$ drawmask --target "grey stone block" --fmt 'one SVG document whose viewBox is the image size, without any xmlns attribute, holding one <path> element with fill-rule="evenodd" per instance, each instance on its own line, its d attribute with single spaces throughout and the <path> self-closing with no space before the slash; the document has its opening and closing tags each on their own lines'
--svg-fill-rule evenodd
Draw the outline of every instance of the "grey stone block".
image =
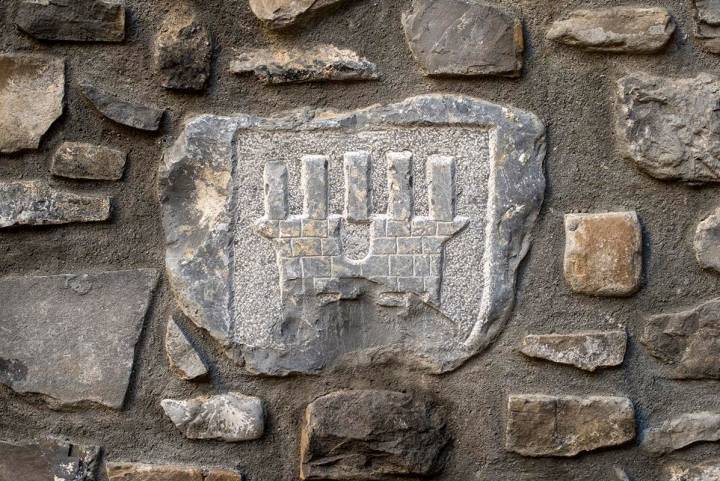
<svg viewBox="0 0 720 481">
<path fill-rule="evenodd" d="M 304 215 L 311 219 L 326 219 L 328 216 L 328 189 L 327 178 L 328 160 L 327 156 L 313 155 L 307 155 L 302 158 L 303 208 Z"/>
<path fill-rule="evenodd" d="M 345 215 L 348 220 L 353 221 L 363 221 L 368 219 L 370 198 L 369 197 L 369 152 L 350 152 L 344 154 L 345 194 Z"/>
<path fill-rule="evenodd" d="M 275 161 L 270 161 L 265 164 L 264 173 L 264 188 L 265 214 L 268 219 L 281 220 L 285 219 L 288 214 L 288 195 L 287 188 L 288 176 L 287 169 L 284 163 Z"/>
<path fill-rule="evenodd" d="M 126 161 L 127 153 L 124 151 L 103 146 L 77 142 L 65 142 L 56 150 L 51 166 L 51 173 L 56 176 L 78 179 L 101 180 L 120 180 L 123 175 Z"/>
<path fill-rule="evenodd" d="M 409 152 L 387 152 L 388 176 L 388 216 L 394 220 L 409 221 L 413 214 L 412 163 L 412 154 Z"/>
<path fill-rule="evenodd" d="M 96 472 L 100 459 L 100 447 L 81 446 L 49 440 L 45 440 L 35 444 L 16 444 L 5 442 L 0 442 L 0 479 L 10 481 L 94 481 Z"/>
<path fill-rule="evenodd" d="M 454 181 L 455 169 L 454 158 L 447 156 L 436 156 L 429 157 L 428 173 L 429 199 L 429 211 L 431 219 L 443 221 L 452 221 L 455 216 L 455 210 L 454 206 L 455 202 Z"/>
<path fill-rule="evenodd" d="M 83 82 L 79 84 L 84 95 L 94 106 L 103 115 L 113 121 L 126 126 L 146 131 L 157 131 L 160 127 L 160 123 L 164 113 L 164 110 L 143 104 L 138 104 L 123 100 L 95 86 L 88 82 Z"/>
<path fill-rule="evenodd" d="M 124 40 L 125 34 L 125 20 L 126 14 L 123 0 L 73 0 L 68 2 L 39 0 L 23 0 L 18 3 L 15 22 L 19 29 L 38 39 L 45 40 L 77 41 L 84 42 L 120 42 Z"/>
<path fill-rule="evenodd" d="M 186 5 L 180 4 L 170 10 L 160 27 L 154 42 L 154 61 L 162 86 L 169 89 L 190 90 L 204 90 L 210 75 L 212 48 L 210 37 L 203 24 L 199 22 L 193 12 Z"/>
<path fill-rule="evenodd" d="M 389 257 L 389 274 L 392 276 L 397 276 L 408 277 L 414 275 L 413 256 L 408 256 L 394 255 Z"/>
<path fill-rule="evenodd" d="M 183 380 L 193 380 L 205 376 L 208 371 L 199 355 L 191 343 L 188 337 L 181 329 L 172 316 L 167 323 L 165 338 L 165 350 L 169 365 Z"/>
</svg>

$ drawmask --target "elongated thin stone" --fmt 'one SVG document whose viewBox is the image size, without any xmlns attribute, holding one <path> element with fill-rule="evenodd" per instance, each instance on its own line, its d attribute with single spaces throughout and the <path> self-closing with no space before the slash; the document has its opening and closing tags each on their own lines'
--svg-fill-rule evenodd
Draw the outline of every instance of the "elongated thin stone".
<svg viewBox="0 0 720 481">
<path fill-rule="evenodd" d="M 77 142 L 64 142 L 58 149 L 54 155 L 51 167 L 52 174 L 56 176 L 78 179 L 99 180 L 121 180 L 128 154 L 124 151 L 99 145 Z"/>
<path fill-rule="evenodd" d="M 448 156 L 431 156 L 428 165 L 429 214 L 431 218 L 435 220 L 452 221 L 454 214 L 454 173 L 455 167 L 453 158 Z"/>
<path fill-rule="evenodd" d="M 304 214 L 311 219 L 327 219 L 328 192 L 327 174 L 328 164 L 328 157 L 320 155 L 307 155 L 302 157 L 302 180 L 304 199 Z"/>
<path fill-rule="evenodd" d="M 409 152 L 387 152 L 388 186 L 388 215 L 395 220 L 409 220 L 413 212 L 412 183 L 412 154 Z"/>
<path fill-rule="evenodd" d="M 284 163 L 277 161 L 270 161 L 266 163 L 264 171 L 264 188 L 265 210 L 267 218 L 273 220 L 281 220 L 286 218 L 288 213 L 287 192 L 288 172 Z"/>
<path fill-rule="evenodd" d="M 346 217 L 352 221 L 363 221 L 368 219 L 369 203 L 368 181 L 369 167 L 369 153 L 362 151 L 360 152 L 349 152 L 344 154 L 345 192 L 345 209 Z"/>
</svg>

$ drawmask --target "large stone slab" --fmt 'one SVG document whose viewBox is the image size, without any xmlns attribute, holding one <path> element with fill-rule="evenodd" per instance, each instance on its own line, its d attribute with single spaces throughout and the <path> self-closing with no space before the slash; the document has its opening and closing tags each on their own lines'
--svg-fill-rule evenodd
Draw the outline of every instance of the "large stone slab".
<svg viewBox="0 0 720 481">
<path fill-rule="evenodd" d="M 659 427 L 646 429 L 643 434 L 643 440 L 641 445 L 645 450 L 655 454 L 664 454 L 681 449 L 695 443 L 720 441 L 720 412 L 698 412 L 685 414 L 663 423 Z"/>
<path fill-rule="evenodd" d="M 48 440 L 37 444 L 16 444 L 5 442 L 0 442 L 0 480 L 7 481 L 94 481 L 95 473 L 99 459 L 100 449 L 96 447 L 86 447 Z"/>
<path fill-rule="evenodd" d="M 165 18 L 155 39 L 154 46 L 154 58 L 156 67 L 160 75 L 162 85 L 166 88 L 185 90 L 201 90 L 205 88 L 210 74 L 210 69 L 212 46 L 209 35 L 203 24 L 199 22 L 193 12 L 186 7 L 176 6 Z"/>
<path fill-rule="evenodd" d="M 27 225 L 31 226 L 104 221 L 110 218 L 110 198 L 105 197 L 81 195 L 57 190 L 44 183 L 38 181 L 16 182 L 0 183 L 0 228 L 22 225 Z"/>
<path fill-rule="evenodd" d="M 567 457 L 602 448 L 621 445 L 634 439 L 635 435 L 635 422 L 632 402 L 628 398 L 597 396 L 585 397 L 533 395 L 511 395 L 508 400 L 508 414 L 506 432 L 506 449 L 525 456 L 540 457 L 548 456 Z"/>
<path fill-rule="evenodd" d="M 616 331 L 591 331 L 568 334 L 528 335 L 522 341 L 521 352 L 528 356 L 547 360 L 561 364 L 571 365 L 584 370 L 593 371 L 599 368 L 617 366 L 623 364 L 627 343 L 627 333 L 623 330 Z"/>
<path fill-rule="evenodd" d="M 680 312 L 652 316 L 647 320 L 640 340 L 652 355 L 667 365 L 667 374 L 674 378 L 705 379 L 720 379 L 720 298 L 705 302 L 692 309 Z"/>
<path fill-rule="evenodd" d="M 713 213 L 698 224 L 694 239 L 694 246 L 696 257 L 700 266 L 704 269 L 712 269 L 720 272 L 720 208 Z"/>
<path fill-rule="evenodd" d="M 345 0 L 249 0 L 249 4 L 253 13 L 268 26 L 274 29 L 281 29 L 297 23 L 315 14 L 328 7 L 339 4 Z"/>
<path fill-rule="evenodd" d="M 653 53 L 663 49 L 670 39 L 675 29 L 675 23 L 666 9 L 658 7 L 649 8 L 627 7 L 614 7 L 603 9 L 588 9 L 572 11 L 565 19 L 554 22 L 547 34 L 548 38 L 570 46 L 575 46 L 592 52 L 635 53 L 640 54 Z"/>
<path fill-rule="evenodd" d="M 164 112 L 165 111 L 155 107 L 131 102 L 123 100 L 87 82 L 80 83 L 83 94 L 94 106 L 103 115 L 113 121 L 126 126 L 146 131 L 158 131 Z"/>
<path fill-rule="evenodd" d="M 446 429 L 443 410 L 424 400 L 415 400 L 410 394 L 388 391 L 360 390 L 356 391 L 339 391 L 318 398 L 307 406 L 301 439 L 301 480 L 321 479 L 376 480 L 394 479 L 398 476 L 411 477 L 433 475 L 443 468 L 444 451 L 449 439 Z"/>
<path fill-rule="evenodd" d="M 165 152 L 159 177 L 169 279 L 179 305 L 190 319 L 210 333 L 251 372 L 278 375 L 316 372 L 342 365 L 368 365 L 393 361 L 434 372 L 450 371 L 488 346 L 507 321 L 514 301 L 515 273 L 528 248 L 531 229 L 544 196 L 544 128 L 538 119 L 530 113 L 462 96 L 425 95 L 394 104 L 344 113 L 304 110 L 273 118 L 200 116 L 189 121 L 175 144 Z M 455 183 L 464 194 L 455 195 Z"/>
<path fill-rule="evenodd" d="M 617 137 L 620 150 L 625 158 L 633 161 L 639 169 L 655 178 L 667 180 L 677 180 L 694 183 L 720 182 L 720 121 L 714 106 L 720 99 L 720 82 L 717 77 L 703 73 L 694 78 L 680 79 L 653 76 L 639 71 L 618 80 L 617 123 Z"/>
<path fill-rule="evenodd" d="M 8 278 L 0 279 L 0 329 L 4 334 L 0 338 L 0 382 L 20 393 L 36 393 L 44 395 L 52 407 L 69 406 L 91 402 L 118 409 L 122 406 L 129 382 L 135 355 L 135 348 L 158 276 L 154 269 L 136 270 L 81 274 Z"/>
<path fill-rule="evenodd" d="M 720 53 L 720 3 L 715 0 L 691 0 L 693 8 L 694 18 L 695 22 L 694 35 L 698 45 L 705 50 L 712 53 Z"/>
<path fill-rule="evenodd" d="M 127 155 L 125 151 L 104 146 L 80 142 L 63 142 L 55 153 L 50 169 L 53 175 L 75 179 L 100 180 L 120 180 L 123 176 Z"/>
<path fill-rule="evenodd" d="M 43 136 L 54 122 L 60 117 L 63 111 L 64 88 L 65 80 L 63 59 L 45 55 L 23 54 L 2 54 L 0 58 L 0 153 L 11 153 L 26 149 L 37 149 Z"/>
<path fill-rule="evenodd" d="M 669 481 L 717 481 L 720 477 L 720 460 L 711 460 L 699 464 L 681 463 L 674 463 L 668 467 Z"/>
<path fill-rule="evenodd" d="M 410 10 L 403 14 L 402 21 L 407 42 L 413 55 L 427 75 L 495 75 L 511 77 L 519 77 L 521 73 L 524 45 L 522 26 L 521 21 L 498 7 L 480 3 L 474 0 L 414 0 Z"/>
<path fill-rule="evenodd" d="M 124 39 L 125 31 L 125 9 L 123 0 L 73 0 L 67 1 L 49 0 L 21 0 L 18 4 L 15 22 L 19 29 L 38 39 L 45 40 L 120 42 Z"/>
<path fill-rule="evenodd" d="M 165 349 L 169 365 L 183 380 L 193 380 L 205 376 L 208 371 L 201 358 L 191 343 L 189 338 L 180 328 L 174 318 L 171 317 L 168 321 L 166 329 L 165 342 Z"/>
<path fill-rule="evenodd" d="M 234 471 L 219 469 L 208 469 L 192 466 L 151 464 L 122 462 L 107 462 L 106 467 L 107 477 L 109 481 L 243 481 L 243 475 Z"/>
</svg>

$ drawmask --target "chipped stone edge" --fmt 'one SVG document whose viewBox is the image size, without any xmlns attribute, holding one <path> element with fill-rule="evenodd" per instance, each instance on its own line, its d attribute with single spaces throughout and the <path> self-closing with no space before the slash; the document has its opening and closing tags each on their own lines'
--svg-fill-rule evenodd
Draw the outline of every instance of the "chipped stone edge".
<svg viewBox="0 0 720 481">
<path fill-rule="evenodd" d="M 159 170 L 159 194 L 166 241 L 166 268 L 171 287 L 182 311 L 197 325 L 207 331 L 227 348 L 232 347 L 234 289 L 232 283 L 234 215 L 233 168 L 236 162 L 235 139 L 243 130 L 307 131 L 322 129 L 363 129 L 368 127 L 473 126 L 488 131 L 491 162 L 487 211 L 483 275 L 484 287 L 478 319 L 459 350 L 444 360 L 423 358 L 413 360 L 433 373 L 452 371 L 488 346 L 503 328 L 513 309 L 516 270 L 529 249 L 532 229 L 543 201 L 545 188 L 544 159 L 546 150 L 544 125 L 533 113 L 465 96 L 432 94 L 413 97 L 391 105 L 374 105 L 364 109 L 341 113 L 333 111 L 303 109 L 268 118 L 244 114 L 227 117 L 201 115 L 189 119 L 175 143 L 165 151 Z M 189 229 L 182 224 L 200 189 L 204 189 L 203 195 L 223 200 L 223 207 L 202 218 L 204 222 Z M 223 172 L 221 182 L 210 185 L 196 178 L 193 187 L 184 186 L 189 173 L 210 165 Z"/>
</svg>

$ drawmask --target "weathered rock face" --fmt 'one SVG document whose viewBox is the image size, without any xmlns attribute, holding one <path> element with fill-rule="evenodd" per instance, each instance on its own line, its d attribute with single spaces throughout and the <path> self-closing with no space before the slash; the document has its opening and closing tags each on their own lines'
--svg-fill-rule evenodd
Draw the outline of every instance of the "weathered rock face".
<svg viewBox="0 0 720 481">
<path fill-rule="evenodd" d="M 64 224 L 76 222 L 89 222 L 104 221 L 110 218 L 110 201 L 109 197 L 85 196 L 56 190 L 46 184 L 36 181 L 14 182 L 0 183 L 0 228 L 22 225 L 34 226 L 39 225 Z"/>
<path fill-rule="evenodd" d="M 709 52 L 714 53 L 720 53 L 720 4 L 715 0 L 692 0 L 695 22 L 695 38 L 699 46 Z"/>
<path fill-rule="evenodd" d="M 60 117 L 63 111 L 64 88 L 65 80 L 63 59 L 44 55 L 18 54 L 2 54 L 0 58 L 0 153 L 11 153 L 26 149 L 38 149 L 41 138 L 55 121 Z"/>
<path fill-rule="evenodd" d="M 123 175 L 127 154 L 123 151 L 103 146 L 79 142 L 64 142 L 55 153 L 51 166 L 52 175 L 76 179 L 103 180 L 120 180 Z"/>
<path fill-rule="evenodd" d="M 574 456 L 580 453 L 606 447 L 617 446 L 633 440 L 635 436 L 635 425 L 633 405 L 629 399 L 622 397 L 588 397 L 532 395 L 510 395 L 508 402 L 508 416 L 506 434 L 506 449 L 525 456 Z"/>
<path fill-rule="evenodd" d="M 5 334 L 0 337 L 0 382 L 20 393 L 39 393 L 47 396 L 51 406 L 69 406 L 81 403 L 92 402 L 115 408 L 122 406 L 133 365 L 134 351 L 158 276 L 157 271 L 145 269 L 91 274 L 8 278 L 0 279 L 0 328 Z"/>
<path fill-rule="evenodd" d="M 136 104 L 121 100 L 114 96 L 96 87 L 89 83 L 81 83 L 82 92 L 85 96 L 95 107 L 98 111 L 108 118 L 120 124 L 137 129 L 148 131 L 158 131 L 164 111 L 153 107 Z"/>
<path fill-rule="evenodd" d="M 549 360 L 557 363 L 571 365 L 589 371 L 594 371 L 599 368 L 617 366 L 621 365 L 624 359 L 627 343 L 627 333 L 623 330 L 606 332 L 592 331 L 569 334 L 529 335 L 524 338 L 520 351 L 527 356 Z"/>
<path fill-rule="evenodd" d="M 202 360 L 186 335 L 180 328 L 174 319 L 170 318 L 167 324 L 165 340 L 165 347 L 169 365 L 184 380 L 193 380 L 205 376 L 208 372 Z"/>
<path fill-rule="evenodd" d="M 512 77 L 517 77 L 521 75 L 524 44 L 521 21 L 500 9 L 471 0 L 414 0 L 411 9 L 403 15 L 402 21 L 407 42 L 415 58 L 420 64 L 427 75 L 494 75 Z"/>
<path fill-rule="evenodd" d="M 720 460 L 714 460 L 695 465 L 684 463 L 679 463 L 671 465 L 668 469 L 669 473 L 669 481 L 715 481 L 720 478 Z"/>
<path fill-rule="evenodd" d="M 280 29 L 295 24 L 321 10 L 334 5 L 339 4 L 345 0 L 249 0 L 250 8 L 256 16 L 270 27 L 274 29 Z"/>
<path fill-rule="evenodd" d="M 696 230 L 694 241 L 694 246 L 696 257 L 701 267 L 705 269 L 713 269 L 720 272 L 720 209 L 718 209 L 699 224 Z"/>
<path fill-rule="evenodd" d="M 234 117 L 200 116 L 189 123 L 173 147 L 166 152 L 160 174 L 160 191 L 167 245 L 166 257 L 170 281 L 184 314 L 224 344 L 230 354 L 242 358 L 249 372 L 282 375 L 294 372 L 316 372 L 339 365 L 372 364 L 393 360 L 435 372 L 451 370 L 488 345 L 504 324 L 513 302 L 516 270 L 529 245 L 529 232 L 543 198 L 544 130 L 532 114 L 465 97 L 432 95 L 346 113 L 307 111 L 266 119 L 242 115 Z M 367 200 L 371 189 L 378 213 L 373 214 Z M 454 183 L 462 187 L 465 196 L 455 198 Z M 412 146 L 413 152 L 396 152 L 398 145 Z M 371 163 L 376 176 L 367 176 Z M 427 208 L 428 216 L 414 214 Z M 291 197 L 290 186 L 300 191 Z M 291 208 L 303 215 L 288 215 Z"/>
<path fill-rule="evenodd" d="M 0 479 L 10 481 L 93 481 L 99 458 L 99 447 L 86 447 L 59 443 L 52 441 L 46 441 L 39 444 L 27 445 L 17 445 L 4 442 L 0 442 Z"/>
<path fill-rule="evenodd" d="M 705 379 L 720 379 L 720 299 L 715 299 L 704 303 L 691 310 L 676 313 L 656 315 L 648 318 L 641 340 L 651 355 L 669 365 L 669 376 L 676 378 Z"/>
<path fill-rule="evenodd" d="M 640 286 L 642 267 L 642 239 L 639 221 L 635 212 L 617 212 L 594 214 L 566 214 L 565 219 L 565 230 L 566 240 L 564 262 L 564 273 L 566 281 L 572 290 L 579 293 L 598 296 L 627 296 L 637 291 Z"/>
<path fill-rule="evenodd" d="M 717 78 L 707 74 L 701 74 L 693 79 L 673 79 L 652 76 L 644 73 L 634 73 L 618 80 L 617 138 L 623 155 L 634 162 L 640 170 L 658 179 L 679 180 L 693 183 L 720 182 L 720 121 L 714 106 L 720 99 L 720 83 Z"/>
<path fill-rule="evenodd" d="M 699 412 L 686 414 L 665 422 L 659 427 L 645 430 L 641 446 L 649 452 L 657 454 L 665 454 L 699 442 L 711 442 L 720 440 L 720 413 L 714 412 Z"/>
<path fill-rule="evenodd" d="M 125 10 L 123 0 L 73 0 L 69 1 L 27 0 L 19 1 L 15 22 L 19 29 L 38 39 L 47 40 L 120 42 L 124 39 L 125 31 Z"/>
<path fill-rule="evenodd" d="M 301 441 L 301 479 L 337 479 L 376 480 L 395 479 L 394 476 L 422 476 L 434 474 L 443 468 L 445 448 L 449 440 L 442 411 L 426 401 L 414 400 L 410 394 L 387 391 L 339 391 L 318 398 L 307 406 Z"/>
<path fill-rule="evenodd" d="M 202 469 L 197 467 L 174 465 L 160 465 L 136 463 L 108 462 L 106 465 L 107 476 L 109 481 L 243 481 L 243 476 L 239 473 L 233 471 L 218 469 Z"/>
<path fill-rule="evenodd" d="M 258 79 L 267 84 L 278 84 L 329 81 L 362 80 L 372 80 L 378 78 L 377 66 L 350 50 L 339 49 L 332 45 L 319 45 L 306 50 L 299 49 L 285 50 L 259 49 L 253 50 L 240 54 L 231 62 L 230 71 L 236 74 L 252 72 Z"/>
<path fill-rule="evenodd" d="M 664 48 L 675 30 L 675 23 L 666 9 L 657 8 L 616 7 L 605 9 L 577 10 L 571 13 L 566 19 L 554 22 L 547 34 L 548 38 L 564 44 L 579 47 L 587 51 L 621 53 L 654 53 Z"/>
<path fill-rule="evenodd" d="M 247 396 L 232 391 L 226 394 L 183 400 L 164 399 L 161 404 L 166 414 L 187 438 L 194 439 L 218 439 L 228 442 L 248 441 L 260 438 L 264 431 L 264 410 L 262 402 L 259 398 Z"/>
<path fill-rule="evenodd" d="M 156 67 L 160 74 L 162 86 L 171 89 L 198 90 L 204 89 L 210 74 L 212 48 L 210 38 L 204 26 L 198 22 L 194 15 L 179 6 L 171 12 L 162 24 L 161 29 L 155 40 L 154 58 Z"/>
</svg>

